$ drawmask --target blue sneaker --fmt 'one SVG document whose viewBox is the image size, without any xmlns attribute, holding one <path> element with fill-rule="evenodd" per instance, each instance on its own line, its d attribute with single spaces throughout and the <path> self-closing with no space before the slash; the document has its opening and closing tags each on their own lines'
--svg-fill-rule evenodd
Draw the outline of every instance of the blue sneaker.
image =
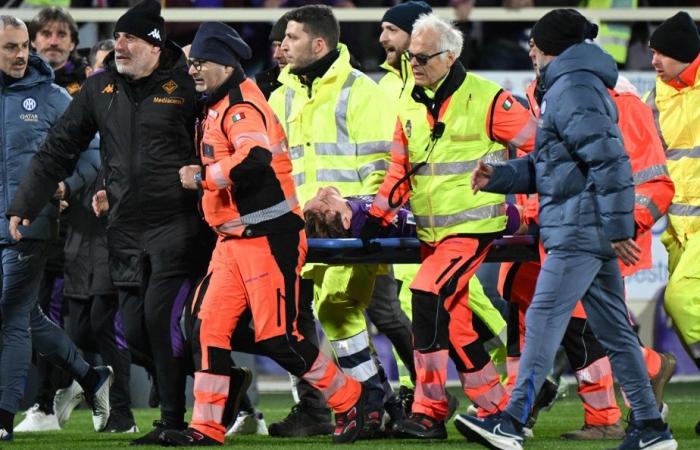
<svg viewBox="0 0 700 450">
<path fill-rule="evenodd" d="M 12 441 L 13 439 L 13 433 L 7 432 L 4 428 L 0 428 L 0 441 Z"/>
<path fill-rule="evenodd" d="M 488 448 L 496 450 L 523 450 L 522 446 L 524 438 L 523 433 L 516 430 L 512 422 L 504 413 L 501 413 L 482 418 L 474 417 L 462 414 L 458 415 L 455 419 L 454 423 L 459 432 L 469 440 L 480 444 Z"/>
<path fill-rule="evenodd" d="M 640 423 L 632 422 L 627 429 L 626 434 L 621 445 L 616 449 L 621 450 L 677 450 L 677 442 L 673 437 L 667 424 L 662 432 L 649 426 L 643 428 Z"/>
</svg>

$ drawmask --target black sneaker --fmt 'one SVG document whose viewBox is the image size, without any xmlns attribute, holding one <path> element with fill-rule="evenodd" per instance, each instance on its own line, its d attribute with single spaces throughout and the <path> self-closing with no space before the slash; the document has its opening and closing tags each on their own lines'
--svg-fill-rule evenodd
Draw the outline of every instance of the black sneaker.
<svg viewBox="0 0 700 450">
<path fill-rule="evenodd" d="M 279 437 L 302 437 L 324 435 L 329 435 L 333 433 L 334 429 L 330 416 L 330 410 L 326 408 L 313 408 L 303 400 L 301 402 L 293 406 L 290 412 L 285 418 L 278 422 L 272 423 L 268 428 L 269 435 Z"/>
<path fill-rule="evenodd" d="M 161 420 L 155 420 L 153 423 L 153 430 L 142 436 L 132 441 L 131 441 L 130 445 L 161 445 L 159 438 L 160 434 L 165 431 L 171 430 L 178 431 L 183 431 L 187 426 L 186 422 L 182 424 L 179 428 L 175 426 L 169 424 Z"/>
<path fill-rule="evenodd" d="M 375 439 L 384 437 L 384 434 L 382 430 L 382 420 L 384 412 L 383 410 L 371 410 L 365 414 L 364 424 L 357 439 L 362 440 Z"/>
<path fill-rule="evenodd" d="M 404 408 L 405 414 L 408 418 L 412 412 L 412 406 L 414 399 L 414 390 L 409 388 L 405 386 L 401 386 L 399 390 L 398 396 Z"/>
<path fill-rule="evenodd" d="M 134 420 L 133 416 L 129 412 L 128 414 L 112 411 L 105 427 L 102 431 L 108 433 L 137 433 L 140 431 Z"/>
<path fill-rule="evenodd" d="M 367 399 L 366 388 L 362 385 L 361 393 L 356 403 L 348 410 L 342 413 L 336 413 L 335 418 L 336 422 L 335 429 L 333 433 L 333 443 L 341 444 L 342 443 L 351 443 L 358 439 L 365 425 L 365 411 Z"/>
<path fill-rule="evenodd" d="M 531 414 L 525 426 L 525 428 L 532 430 L 537 420 L 539 412 L 543 410 L 550 410 L 553 406 L 557 398 L 558 384 L 546 378 L 534 402 Z"/>
<path fill-rule="evenodd" d="M 404 420 L 397 423 L 393 426 L 393 436 L 397 438 L 410 439 L 447 439 L 447 433 L 444 421 L 437 420 L 429 416 L 418 413 L 414 413 Z"/>
<path fill-rule="evenodd" d="M 211 438 L 197 430 L 192 428 L 188 428 L 182 431 L 172 430 L 166 430 L 160 433 L 159 438 L 160 444 L 163 446 L 174 447 L 209 446 L 221 446 L 223 443 Z"/>
<path fill-rule="evenodd" d="M 446 394 L 448 405 L 448 412 L 445 421 L 450 421 L 458 409 L 460 405 L 459 399 L 447 391 Z"/>
<path fill-rule="evenodd" d="M 400 398 L 396 395 L 392 394 L 390 398 L 384 403 L 385 410 L 388 416 L 384 431 L 387 437 L 390 437 L 392 432 L 393 424 L 397 423 L 402 420 L 406 419 L 407 415 L 404 410 L 404 406 Z"/>
</svg>

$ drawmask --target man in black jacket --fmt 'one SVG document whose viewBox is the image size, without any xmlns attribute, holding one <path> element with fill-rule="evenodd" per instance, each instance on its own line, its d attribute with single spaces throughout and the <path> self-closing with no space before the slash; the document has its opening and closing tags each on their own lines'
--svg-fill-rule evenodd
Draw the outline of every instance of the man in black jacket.
<svg viewBox="0 0 700 450">
<path fill-rule="evenodd" d="M 161 401 L 161 420 L 154 422 L 155 429 L 133 443 L 152 444 L 163 429 L 184 429 L 185 396 L 185 364 L 183 343 L 179 322 L 184 303 L 192 285 L 193 261 L 197 260 L 195 242 L 199 226 L 195 208 L 196 193 L 181 189 L 178 168 L 194 162 L 195 89 L 192 79 L 188 76 L 182 51 L 173 43 L 165 40 L 164 22 L 160 14 L 160 4 L 153 0 L 144 0 L 127 11 L 115 24 L 115 52 L 107 58 L 107 70 L 88 79 L 35 157 L 9 209 L 11 233 L 17 236 L 17 225 L 32 219 L 53 193 L 48 188 L 64 178 L 72 169 L 78 156 L 97 131 L 101 137 L 101 155 L 105 177 L 104 188 L 95 195 L 93 206 L 99 215 L 108 211 L 108 246 L 111 277 L 119 292 L 120 311 L 128 344 L 135 360 L 152 361 L 158 381 L 158 388 Z"/>
</svg>

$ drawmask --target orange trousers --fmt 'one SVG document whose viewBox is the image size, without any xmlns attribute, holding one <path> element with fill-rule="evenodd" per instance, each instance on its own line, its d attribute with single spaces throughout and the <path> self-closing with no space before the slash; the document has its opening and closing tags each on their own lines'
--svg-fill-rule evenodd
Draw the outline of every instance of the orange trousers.
<svg viewBox="0 0 700 450">
<path fill-rule="evenodd" d="M 241 350 L 255 348 L 256 352 L 270 357 L 291 373 L 306 380 L 323 394 L 329 406 L 336 412 L 348 411 L 357 401 L 361 393 L 360 383 L 342 373 L 334 362 L 322 353 L 298 332 L 298 310 L 299 272 L 306 256 L 307 246 L 305 234 L 302 230 L 297 234 L 285 234 L 248 238 L 219 238 L 213 253 L 207 276 L 196 294 L 196 298 L 202 298 L 196 329 L 201 351 L 200 364 L 195 374 L 194 389 L 195 402 L 191 426 L 199 431 L 220 442 L 224 441 L 226 409 L 230 382 L 231 350 L 236 348 L 236 343 L 230 341 L 236 327 L 253 325 L 253 342 L 241 343 Z M 248 321 L 241 324 L 241 317 L 246 317 Z"/>
<path fill-rule="evenodd" d="M 469 280 L 485 257 L 494 236 L 450 236 L 434 246 L 423 244 L 421 248 L 422 263 L 411 286 L 412 294 L 414 349 L 414 358 L 416 369 L 416 388 L 412 412 L 430 416 L 443 421 L 448 411 L 445 390 L 448 356 L 452 359 L 457 367 L 465 394 L 488 414 L 496 413 L 507 404 L 508 396 L 500 381 L 498 374 L 473 325 L 474 316 L 469 306 Z"/>
</svg>

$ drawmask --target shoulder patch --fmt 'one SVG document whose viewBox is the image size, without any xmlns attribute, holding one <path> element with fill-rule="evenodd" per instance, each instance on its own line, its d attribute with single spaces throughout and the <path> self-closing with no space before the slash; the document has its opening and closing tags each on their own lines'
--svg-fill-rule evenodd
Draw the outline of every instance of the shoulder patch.
<svg viewBox="0 0 700 450">
<path fill-rule="evenodd" d="M 235 123 L 246 118 L 245 113 L 241 112 L 242 113 L 239 113 L 232 115 L 232 122 Z"/>
<path fill-rule="evenodd" d="M 506 111 L 510 110 L 513 105 L 513 100 L 509 95 L 504 101 L 502 104 L 503 109 Z"/>
</svg>

